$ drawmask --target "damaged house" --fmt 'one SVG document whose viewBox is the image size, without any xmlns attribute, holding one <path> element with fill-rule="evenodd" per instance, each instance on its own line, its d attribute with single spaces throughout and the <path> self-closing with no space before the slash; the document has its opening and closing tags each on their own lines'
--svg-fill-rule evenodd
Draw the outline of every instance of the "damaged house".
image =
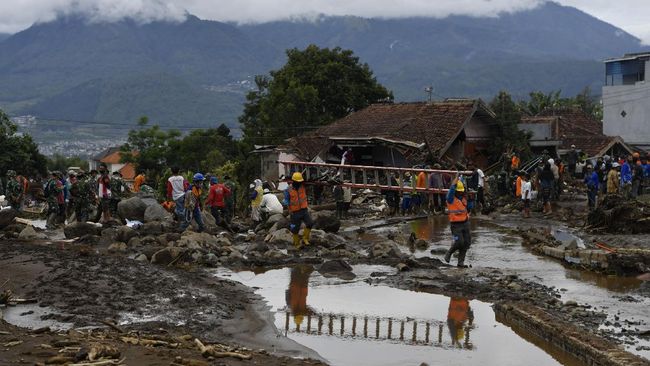
<svg viewBox="0 0 650 366">
<path fill-rule="evenodd" d="M 258 146 L 255 152 L 261 154 L 263 179 L 274 180 L 287 173 L 278 161 L 309 161 L 339 164 L 344 150 L 352 149 L 355 165 L 406 167 L 440 162 L 449 166 L 455 162 L 471 160 L 479 166 L 486 166 L 488 159 L 487 149 L 496 131 L 495 115 L 481 99 L 449 99 L 437 102 L 397 103 L 374 104 L 309 133 L 287 140 L 287 144 L 280 146 Z"/>
<path fill-rule="evenodd" d="M 545 149 L 553 156 L 563 156 L 570 150 L 572 145 L 589 157 L 597 157 L 605 155 L 618 156 L 631 154 L 633 150 L 618 136 L 608 136 L 603 134 L 603 123 L 591 117 L 578 108 L 562 108 L 543 112 L 539 115 L 522 117 L 520 129 L 531 132 L 530 146 L 533 152 L 539 154 Z"/>
</svg>

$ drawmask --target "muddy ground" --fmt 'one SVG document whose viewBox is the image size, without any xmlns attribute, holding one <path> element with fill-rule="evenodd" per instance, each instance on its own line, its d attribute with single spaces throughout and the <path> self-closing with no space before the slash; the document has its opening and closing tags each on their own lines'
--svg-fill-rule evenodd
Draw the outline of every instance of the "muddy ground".
<svg viewBox="0 0 650 366">
<path fill-rule="evenodd" d="M 12 229 L 13 233 L 0 240 L 0 284 L 4 283 L 0 291 L 11 290 L 14 298 L 35 299 L 38 305 L 16 305 L 22 322 L 30 329 L 16 327 L 5 322 L 0 323 L 0 365 L 28 364 L 52 362 L 67 363 L 89 359 L 86 354 L 98 344 L 115 348 L 121 353 L 115 360 L 125 359 L 124 364 L 135 365 L 204 364 L 229 365 L 252 364 L 277 365 L 321 364 L 318 354 L 280 335 L 264 303 L 251 289 L 233 281 L 215 277 L 208 267 L 222 266 L 233 269 L 269 268 L 308 263 L 346 279 L 348 264 L 378 264 L 394 266 L 401 271 L 388 277 L 377 274 L 370 282 L 404 289 L 469 298 L 495 303 L 498 308 L 507 310 L 514 306 L 540 318 L 552 319 L 586 343 L 597 345 L 599 352 L 620 351 L 621 338 L 612 332 L 600 330 L 606 314 L 585 304 L 560 301 L 559 289 L 551 288 L 521 278 L 511 271 L 489 268 L 458 269 L 433 258 L 417 258 L 393 249 L 408 238 L 389 233 L 383 236 L 374 234 L 364 235 L 367 228 L 384 224 L 397 225 L 402 219 L 387 222 L 366 213 L 362 213 L 344 222 L 344 232 L 317 234 L 313 245 L 297 253 L 285 242 L 269 238 L 265 229 L 254 235 L 219 235 L 221 241 L 218 260 L 205 260 L 212 254 L 204 248 L 194 249 L 198 256 L 182 255 L 183 260 L 162 264 L 152 264 L 150 253 L 161 248 L 161 241 L 145 233 L 141 234 L 136 244 L 125 243 L 126 250 L 114 250 L 115 232 L 104 232 L 94 239 L 63 241 L 61 232 L 46 232 L 46 240 L 19 240 L 15 238 L 22 227 Z M 558 206 L 555 214 L 538 220 L 569 222 L 576 228 L 586 215 L 578 198 Z M 235 357 L 203 358 L 193 339 L 209 344 L 223 345 L 220 350 L 235 351 Z M 585 240 L 614 242 L 614 238 L 631 246 L 634 240 L 616 235 L 604 238 L 585 234 Z M 644 365 L 647 360 L 622 352 L 625 364 Z M 497 225 L 505 213 L 497 212 L 480 219 Z M 138 338 L 147 345 L 126 343 Z M 53 322 L 51 328 L 44 328 L 44 321 Z M 56 326 L 69 327 L 73 330 L 56 330 Z M 146 260 L 134 260 L 146 252 Z M 69 358 L 58 361 L 52 357 L 61 356 Z M 643 236 L 636 239 L 643 246 Z M 39 306 L 36 312 L 29 306 Z M 243 361 L 241 355 L 252 358 Z"/>
</svg>

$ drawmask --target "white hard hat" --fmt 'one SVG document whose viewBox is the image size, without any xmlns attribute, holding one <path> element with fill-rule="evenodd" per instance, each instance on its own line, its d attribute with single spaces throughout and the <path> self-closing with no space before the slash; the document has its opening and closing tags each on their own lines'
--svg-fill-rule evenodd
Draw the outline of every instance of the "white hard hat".
<svg viewBox="0 0 650 366">
<path fill-rule="evenodd" d="M 263 191 L 263 193 L 266 193 L 264 194 L 269 193 L 270 193 L 270 190 L 267 188 L 266 187 Z"/>
<path fill-rule="evenodd" d="M 615 161 L 612 165 L 612 168 L 618 168 L 620 165 L 616 162 Z"/>
</svg>

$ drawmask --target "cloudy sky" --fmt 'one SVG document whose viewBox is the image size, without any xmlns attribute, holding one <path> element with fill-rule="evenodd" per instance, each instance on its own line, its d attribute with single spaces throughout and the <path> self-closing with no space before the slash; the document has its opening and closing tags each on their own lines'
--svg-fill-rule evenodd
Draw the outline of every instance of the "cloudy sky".
<svg viewBox="0 0 650 366">
<path fill-rule="evenodd" d="M 27 28 L 34 22 L 52 20 L 59 14 L 82 13 L 97 21 L 108 21 L 130 16 L 145 22 L 159 19 L 182 20 L 186 11 L 205 19 L 244 22 L 257 22 L 287 18 L 293 16 L 308 16 L 321 13 L 332 15 L 354 15 L 370 17 L 398 17 L 420 15 L 442 17 L 452 14 L 459 14 L 477 16 L 495 16 L 499 13 L 516 11 L 536 6 L 546 0 L 0 0 L 0 32 L 12 33 Z M 613 24 L 642 39 L 646 44 L 650 44 L 650 0 L 557 0 L 559 3 L 576 7 L 594 16 Z"/>
</svg>

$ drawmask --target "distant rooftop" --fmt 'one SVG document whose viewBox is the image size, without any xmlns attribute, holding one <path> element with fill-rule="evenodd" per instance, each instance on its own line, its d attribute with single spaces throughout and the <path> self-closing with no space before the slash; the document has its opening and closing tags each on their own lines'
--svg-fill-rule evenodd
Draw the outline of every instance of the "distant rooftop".
<svg viewBox="0 0 650 366">
<path fill-rule="evenodd" d="M 606 59 L 604 62 L 606 63 L 613 62 L 632 60 L 640 59 L 645 58 L 650 58 L 650 52 L 640 52 L 638 53 L 628 53 L 623 56 L 624 57 Z"/>
</svg>

